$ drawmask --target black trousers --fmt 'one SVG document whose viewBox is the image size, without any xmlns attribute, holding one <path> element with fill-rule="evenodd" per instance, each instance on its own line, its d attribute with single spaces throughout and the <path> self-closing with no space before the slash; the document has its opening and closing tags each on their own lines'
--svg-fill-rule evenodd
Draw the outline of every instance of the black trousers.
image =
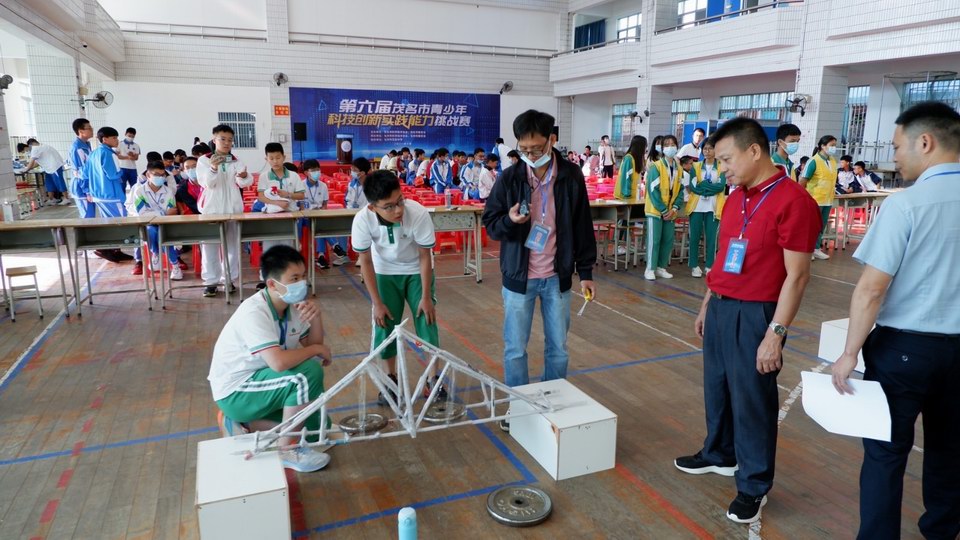
<svg viewBox="0 0 960 540">
<path fill-rule="evenodd" d="M 613 178 L 614 170 L 614 165 L 610 164 L 612 165 L 606 165 L 602 167 L 602 177 L 605 178 Z"/>
<path fill-rule="evenodd" d="M 900 535 L 904 471 L 914 443 L 914 428 L 918 415 L 922 413 L 924 438 L 923 461 L 923 498 L 925 510 L 919 521 L 919 529 L 927 540 L 955 540 L 960 534 L 960 338 L 936 337 L 913 334 L 878 326 L 869 336 L 862 350 L 866 367 L 864 379 L 879 382 L 887 396 L 892 422 L 891 443 L 864 438 L 864 458 L 860 478 L 861 499 L 860 510 L 861 523 L 858 539 L 867 540 L 899 539 Z"/>
<path fill-rule="evenodd" d="M 779 399 L 776 379 L 779 372 L 760 374 L 756 368 L 757 349 L 764 338 L 776 308 L 776 302 L 748 302 L 730 299 L 711 298 L 708 303 L 704 329 L 704 393 L 707 433 L 702 452 L 704 459 L 715 465 L 740 465 L 735 477 L 738 491 L 753 497 L 763 496 L 773 487 L 779 412 Z"/>
</svg>

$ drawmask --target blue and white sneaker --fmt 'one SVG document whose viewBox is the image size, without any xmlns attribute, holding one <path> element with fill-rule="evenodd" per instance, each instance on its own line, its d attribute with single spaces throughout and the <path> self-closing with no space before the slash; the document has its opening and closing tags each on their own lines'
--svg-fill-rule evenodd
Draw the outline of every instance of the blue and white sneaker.
<svg viewBox="0 0 960 540">
<path fill-rule="evenodd" d="M 293 450 L 285 450 L 280 453 L 283 467 L 305 473 L 314 472 L 324 468 L 329 463 L 331 459 L 329 455 L 310 447 L 299 447 Z"/>
<path fill-rule="evenodd" d="M 222 411 L 218 411 L 217 418 L 221 434 L 225 437 L 232 437 L 247 434 L 250 432 L 248 428 L 243 423 L 237 422 L 227 417 Z"/>
</svg>

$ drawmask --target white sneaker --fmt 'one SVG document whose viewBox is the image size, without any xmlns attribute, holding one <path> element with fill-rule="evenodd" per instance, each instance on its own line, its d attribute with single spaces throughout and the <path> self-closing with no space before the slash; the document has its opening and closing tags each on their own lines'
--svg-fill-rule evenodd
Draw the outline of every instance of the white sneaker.
<svg viewBox="0 0 960 540">
<path fill-rule="evenodd" d="M 691 272 L 692 277 L 696 278 L 700 278 L 704 275 L 700 268 L 698 267 L 694 267 Z"/>
<path fill-rule="evenodd" d="M 818 260 L 826 260 L 830 258 L 830 256 L 825 253 L 820 249 L 816 249 L 813 253 L 813 257 Z"/>
<path fill-rule="evenodd" d="M 170 270 L 170 279 L 174 281 L 179 281 L 183 279 L 183 273 L 181 268 L 175 263 Z"/>
<path fill-rule="evenodd" d="M 341 256 L 335 255 L 332 262 L 334 266 L 340 266 L 350 262 L 349 257 L 345 255 Z M 358 266 L 359 264 L 359 258 L 358 260 Z"/>
<path fill-rule="evenodd" d="M 58 205 L 63 206 L 67 206 L 72 204 L 72 203 L 71 199 L 65 198 L 63 198 L 58 204 Z"/>
<path fill-rule="evenodd" d="M 299 447 L 293 450 L 286 450 L 280 452 L 283 467 L 294 470 L 298 472 L 314 472 L 323 468 L 329 463 L 331 459 L 329 455 L 310 447 Z"/>
<path fill-rule="evenodd" d="M 152 254 L 151 257 L 151 269 L 155 271 L 160 269 L 161 268 L 161 264 L 160 259 L 158 254 Z"/>
<path fill-rule="evenodd" d="M 667 279 L 670 279 L 674 276 L 668 272 L 663 268 L 657 268 L 655 272 L 656 276 L 659 277 Z"/>
<path fill-rule="evenodd" d="M 705 268 L 704 274 L 709 274 L 711 270 L 711 268 Z"/>
<path fill-rule="evenodd" d="M 618 246 L 616 251 L 618 256 L 619 255 L 626 255 L 627 253 L 627 248 L 624 246 Z"/>
<path fill-rule="evenodd" d="M 651 281 L 656 280 L 656 273 L 652 270 L 646 270 L 644 273 L 644 279 L 647 280 Z"/>
</svg>

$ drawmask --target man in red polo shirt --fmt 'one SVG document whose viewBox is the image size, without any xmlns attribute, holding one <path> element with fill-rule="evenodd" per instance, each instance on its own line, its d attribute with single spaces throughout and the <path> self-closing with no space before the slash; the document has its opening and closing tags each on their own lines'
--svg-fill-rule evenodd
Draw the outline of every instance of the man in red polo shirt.
<svg viewBox="0 0 960 540">
<path fill-rule="evenodd" d="M 782 349 L 788 329 L 798 310 L 810 273 L 810 258 L 820 227 L 820 214 L 815 200 L 770 160 L 768 139 L 760 125 L 752 119 L 738 118 L 726 122 L 711 136 L 717 158 L 725 168 L 727 180 L 737 187 L 728 198 L 720 225 L 718 249 L 719 262 L 707 276 L 708 289 L 695 324 L 695 332 L 704 342 L 704 392 L 707 432 L 702 451 L 675 459 L 675 467 L 690 474 L 713 473 L 736 477 L 737 493 L 726 516 L 737 523 L 749 523 L 758 520 L 774 477 L 779 402 L 776 378 L 782 366 Z"/>
</svg>

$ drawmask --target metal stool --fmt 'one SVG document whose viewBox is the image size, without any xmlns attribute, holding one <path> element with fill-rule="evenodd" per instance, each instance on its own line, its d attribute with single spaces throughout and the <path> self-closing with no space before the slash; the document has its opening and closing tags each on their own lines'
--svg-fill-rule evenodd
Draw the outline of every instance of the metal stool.
<svg viewBox="0 0 960 540">
<path fill-rule="evenodd" d="M 11 322 L 15 322 L 15 297 L 16 291 L 26 291 L 33 289 L 38 306 L 39 315 L 42 320 L 43 316 L 43 309 L 36 275 L 37 271 L 36 265 L 23 267 L 7 268 L 5 271 L 8 285 L 7 290 L 7 302 L 11 317 Z M 14 286 L 12 278 L 28 276 L 32 277 L 33 285 L 20 285 Z"/>
</svg>

